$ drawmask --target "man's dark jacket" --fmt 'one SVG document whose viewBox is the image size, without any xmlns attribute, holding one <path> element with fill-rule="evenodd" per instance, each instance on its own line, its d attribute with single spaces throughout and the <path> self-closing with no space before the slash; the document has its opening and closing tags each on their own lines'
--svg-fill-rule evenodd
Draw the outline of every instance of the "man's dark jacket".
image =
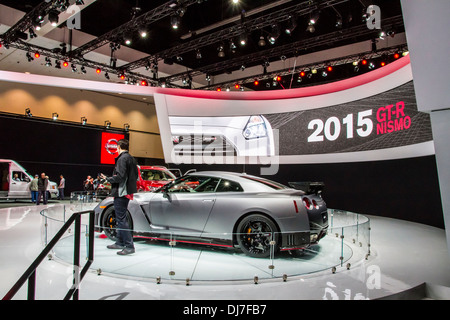
<svg viewBox="0 0 450 320">
<path fill-rule="evenodd" d="M 107 180 L 112 184 L 111 191 L 111 197 L 123 197 L 137 192 L 137 188 L 138 170 L 136 161 L 127 151 L 123 151 L 115 160 L 115 166 L 112 177 L 108 177 Z"/>
<path fill-rule="evenodd" d="M 48 179 L 46 178 L 39 177 L 38 182 L 38 190 L 41 191 L 46 191 L 47 189 L 48 183 Z"/>
</svg>

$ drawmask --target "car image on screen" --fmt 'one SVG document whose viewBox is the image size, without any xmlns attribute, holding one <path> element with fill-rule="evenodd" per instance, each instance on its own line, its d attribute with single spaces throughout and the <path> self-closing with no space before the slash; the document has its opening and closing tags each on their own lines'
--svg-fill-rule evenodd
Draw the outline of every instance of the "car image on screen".
<svg viewBox="0 0 450 320">
<path fill-rule="evenodd" d="M 192 173 L 179 178 L 155 191 L 135 194 L 128 207 L 128 220 L 135 237 L 139 237 L 170 240 L 176 237 L 177 241 L 214 246 L 239 249 L 248 256 L 262 258 L 270 256 L 272 246 L 276 251 L 299 250 L 316 243 L 325 236 L 328 225 L 327 207 L 321 196 L 321 188 L 309 188 L 301 190 L 285 186 L 276 182 L 255 176 L 239 173 L 210 171 Z M 108 197 L 95 208 L 96 230 L 105 233 L 107 237 L 115 242 L 116 236 L 116 226 L 113 199 Z"/>
</svg>

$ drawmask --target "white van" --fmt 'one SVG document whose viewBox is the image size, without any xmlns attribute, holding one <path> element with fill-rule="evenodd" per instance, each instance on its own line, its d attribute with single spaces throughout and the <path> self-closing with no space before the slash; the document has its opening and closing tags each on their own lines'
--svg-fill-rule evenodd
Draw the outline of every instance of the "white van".
<svg viewBox="0 0 450 320">
<path fill-rule="evenodd" d="M 1 179 L 0 192 L 0 199 L 31 199 L 30 184 L 33 178 L 31 175 L 26 172 L 26 170 L 15 161 L 13 160 L 0 159 L 0 175 Z M 57 183 L 49 181 L 47 189 L 49 193 L 49 199 L 53 198 L 58 196 L 58 192 Z"/>
</svg>

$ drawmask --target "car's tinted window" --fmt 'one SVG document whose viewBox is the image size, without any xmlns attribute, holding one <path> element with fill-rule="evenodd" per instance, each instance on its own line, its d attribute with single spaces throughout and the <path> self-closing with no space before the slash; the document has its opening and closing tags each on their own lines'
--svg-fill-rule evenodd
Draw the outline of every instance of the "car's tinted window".
<svg viewBox="0 0 450 320">
<path fill-rule="evenodd" d="M 216 190 L 216 192 L 242 192 L 244 191 L 240 184 L 236 182 L 228 180 L 222 179 L 219 184 Z"/>
<path fill-rule="evenodd" d="M 218 178 L 202 176 L 188 176 L 180 178 L 172 184 L 168 186 L 165 190 L 167 192 L 214 192 L 220 179 Z"/>
</svg>

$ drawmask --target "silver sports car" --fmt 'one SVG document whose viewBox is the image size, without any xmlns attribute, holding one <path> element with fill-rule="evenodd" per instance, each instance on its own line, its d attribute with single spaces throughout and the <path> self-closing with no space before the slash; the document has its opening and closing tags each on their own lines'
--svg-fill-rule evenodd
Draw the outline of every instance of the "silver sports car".
<svg viewBox="0 0 450 320">
<path fill-rule="evenodd" d="M 242 249 L 245 254 L 254 257 L 266 257 L 270 255 L 272 245 L 277 250 L 295 250 L 302 249 L 318 242 L 326 233 L 328 225 L 327 207 L 321 196 L 323 183 L 290 183 L 291 188 L 269 180 L 255 176 L 239 173 L 210 171 L 212 172 L 197 172 L 181 177 L 154 192 L 134 194 L 134 200 L 129 202 L 128 211 L 129 224 L 135 237 L 170 240 L 176 238 L 176 242 L 185 242 Z M 96 226 L 97 231 L 103 231 L 110 239 L 115 240 L 116 232 L 113 199 L 108 197 L 95 208 Z"/>
</svg>

